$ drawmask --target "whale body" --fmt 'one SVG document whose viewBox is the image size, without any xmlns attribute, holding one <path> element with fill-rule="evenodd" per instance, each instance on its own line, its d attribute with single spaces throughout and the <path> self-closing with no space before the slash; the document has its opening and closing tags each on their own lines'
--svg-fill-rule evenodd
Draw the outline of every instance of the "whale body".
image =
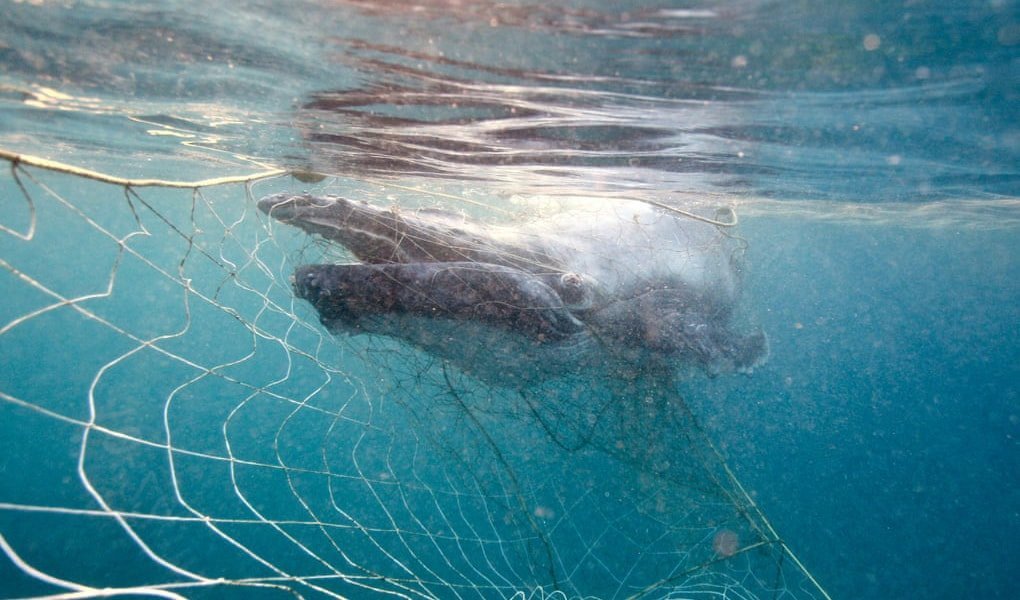
<svg viewBox="0 0 1020 600">
<path fill-rule="evenodd" d="M 714 224 L 637 201 L 602 201 L 593 208 L 571 211 L 511 227 L 476 224 L 459 214 L 429 209 L 410 211 L 379 207 L 334 196 L 284 193 L 262 198 L 258 208 L 273 218 L 345 247 L 358 262 L 351 264 L 314 264 L 297 267 L 292 280 L 294 293 L 314 306 L 321 322 L 331 333 L 382 335 L 402 341 L 449 362 L 485 383 L 521 388 L 543 380 L 573 375 L 635 377 L 642 374 L 675 374 L 694 367 L 710 374 L 750 371 L 768 358 L 767 336 L 758 329 L 745 334 L 733 330 L 733 313 L 740 294 L 743 249 L 738 239 Z"/>
</svg>

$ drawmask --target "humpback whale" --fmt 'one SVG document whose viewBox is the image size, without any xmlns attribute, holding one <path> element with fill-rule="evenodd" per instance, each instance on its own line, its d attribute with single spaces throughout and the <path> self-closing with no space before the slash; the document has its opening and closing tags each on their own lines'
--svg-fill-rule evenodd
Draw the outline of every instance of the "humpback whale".
<svg viewBox="0 0 1020 600">
<path fill-rule="evenodd" d="M 275 220 L 342 246 L 358 261 L 351 264 L 311 264 L 298 267 L 291 280 L 295 295 L 312 305 L 326 329 L 335 334 L 371 334 L 395 338 L 449 362 L 478 379 L 496 385 L 521 388 L 540 381 L 571 375 L 636 377 L 641 374 L 676 374 L 693 367 L 711 374 L 749 371 L 764 362 L 769 351 L 766 336 L 760 329 L 741 334 L 731 324 L 741 287 L 742 247 L 738 239 L 709 222 L 638 201 L 610 201 L 513 226 L 476 224 L 463 215 L 434 209 L 409 210 L 379 207 L 334 196 L 282 193 L 260 199 L 258 208 Z"/>
</svg>

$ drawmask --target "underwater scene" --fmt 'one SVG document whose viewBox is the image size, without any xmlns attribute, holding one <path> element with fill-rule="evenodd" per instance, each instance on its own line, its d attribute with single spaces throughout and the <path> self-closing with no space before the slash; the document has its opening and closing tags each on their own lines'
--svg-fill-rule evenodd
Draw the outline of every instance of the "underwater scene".
<svg viewBox="0 0 1020 600">
<path fill-rule="evenodd" d="M 1008 0 L 732 1 L 329 0 L 212 2 L 0 0 L 0 597 L 614 599 L 1014 598 L 1020 596 L 1020 105 L 1020 3 Z"/>
</svg>

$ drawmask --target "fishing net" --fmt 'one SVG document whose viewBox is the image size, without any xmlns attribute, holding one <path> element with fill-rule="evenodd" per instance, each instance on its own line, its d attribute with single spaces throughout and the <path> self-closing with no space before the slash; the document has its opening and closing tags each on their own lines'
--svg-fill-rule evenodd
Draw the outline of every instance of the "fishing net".
<svg viewBox="0 0 1020 600">
<path fill-rule="evenodd" d="M 254 207 L 259 196 L 286 190 L 326 187 L 374 204 L 401 202 L 396 186 L 383 182 L 330 179 L 318 184 L 301 183 L 278 171 L 204 182 L 130 181 L 5 152 L 9 167 L 1 177 L 0 272 L 4 300 L 0 307 L 0 448 L 0 580 L 6 596 L 525 598 L 827 598 L 742 488 L 674 388 L 656 381 L 567 379 L 516 391 L 484 386 L 434 358 L 387 338 L 330 336 L 309 306 L 294 298 L 289 279 L 296 265 L 341 260 L 343 251 L 272 221 Z M 497 210 L 472 205 L 469 210 L 494 219 Z"/>
</svg>

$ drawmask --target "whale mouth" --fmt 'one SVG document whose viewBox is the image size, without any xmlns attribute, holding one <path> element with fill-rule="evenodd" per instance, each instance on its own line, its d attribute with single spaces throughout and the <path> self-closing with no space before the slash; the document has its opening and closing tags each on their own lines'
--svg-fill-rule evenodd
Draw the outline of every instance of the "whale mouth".
<svg viewBox="0 0 1020 600">
<path fill-rule="evenodd" d="M 318 197 L 310 195 L 279 194 L 260 199 L 258 209 L 275 219 L 342 244 L 362 262 L 353 264 L 315 264 L 300 266 L 293 275 L 294 294 L 314 306 L 322 323 L 333 333 L 371 333 L 394 330 L 396 321 L 412 328 L 414 319 L 440 319 L 477 323 L 515 333 L 541 343 L 559 341 L 585 328 L 571 310 L 587 308 L 591 303 L 590 282 L 577 274 L 561 272 L 540 263 L 537 273 L 519 267 L 548 257 L 534 259 L 482 239 L 466 229 L 452 226 L 455 216 L 431 213 L 425 218 L 334 197 Z"/>
<path fill-rule="evenodd" d="M 281 223 L 298 227 L 309 234 L 318 235 L 328 240 L 335 241 L 348 248 L 364 262 L 401 262 L 397 249 L 398 229 L 395 214 L 370 207 L 366 204 L 357 204 L 335 196 L 316 196 L 309 194 L 298 194 L 281 193 L 262 198 L 257 205 L 259 210 Z"/>
<path fill-rule="evenodd" d="M 309 194 L 280 193 L 267 196 L 257 202 L 258 208 L 263 212 L 282 222 L 289 222 L 298 218 L 304 209 L 309 214 L 319 209 L 328 209 L 336 204 L 333 198 L 329 196 L 316 196 Z"/>
</svg>

